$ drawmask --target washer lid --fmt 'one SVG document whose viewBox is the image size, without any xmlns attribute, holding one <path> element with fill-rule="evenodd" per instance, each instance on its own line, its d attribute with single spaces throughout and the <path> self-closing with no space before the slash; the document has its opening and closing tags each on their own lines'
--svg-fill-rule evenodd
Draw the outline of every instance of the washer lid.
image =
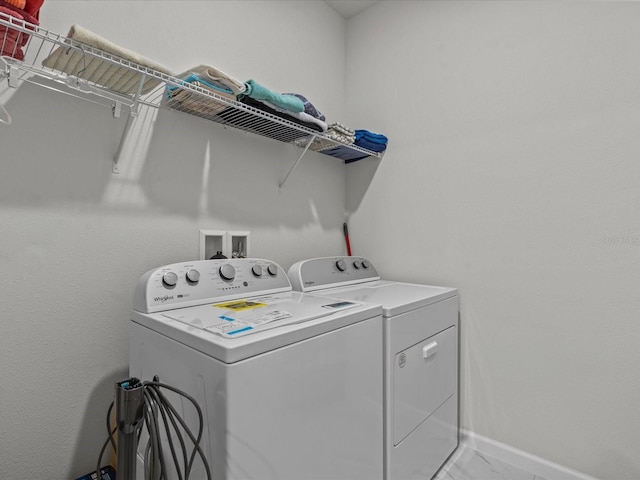
<svg viewBox="0 0 640 480">
<path fill-rule="evenodd" d="M 457 295 L 457 289 L 453 288 L 406 283 L 380 280 L 350 287 L 331 288 L 315 292 L 319 294 L 358 302 L 382 305 L 383 316 L 392 317 Z"/>
<path fill-rule="evenodd" d="M 231 363 L 275 349 L 379 315 L 381 310 L 379 305 L 364 305 L 359 302 L 295 292 L 287 292 L 278 294 L 189 307 L 151 314 L 132 311 L 132 320 L 188 346 L 226 363 Z"/>
</svg>

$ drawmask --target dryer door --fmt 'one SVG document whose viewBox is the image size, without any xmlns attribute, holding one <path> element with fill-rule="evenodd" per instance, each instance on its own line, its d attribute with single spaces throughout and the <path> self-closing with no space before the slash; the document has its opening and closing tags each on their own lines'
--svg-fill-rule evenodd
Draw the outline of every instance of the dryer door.
<svg viewBox="0 0 640 480">
<path fill-rule="evenodd" d="M 395 354 L 394 361 L 392 386 L 393 390 L 392 397 L 394 445 L 398 445 L 404 439 L 424 421 L 456 391 L 457 367 L 457 326 L 451 326 L 445 330 L 421 341 Z"/>
</svg>

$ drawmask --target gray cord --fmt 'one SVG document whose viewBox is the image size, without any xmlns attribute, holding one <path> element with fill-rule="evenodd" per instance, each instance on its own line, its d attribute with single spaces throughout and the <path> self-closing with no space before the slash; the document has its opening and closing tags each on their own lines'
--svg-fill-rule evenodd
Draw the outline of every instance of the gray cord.
<svg viewBox="0 0 640 480">
<path fill-rule="evenodd" d="M 160 466 L 160 480 L 167 480 L 166 475 L 166 465 L 165 465 L 161 439 L 158 433 L 158 419 L 156 414 L 149 408 L 144 411 L 145 423 L 149 432 L 150 437 L 152 460 L 154 468 L 158 462 Z M 150 399 L 148 393 L 145 388 L 144 394 L 146 405 L 148 408 L 155 404 Z"/>
<path fill-rule="evenodd" d="M 200 442 L 202 438 L 203 430 L 203 418 L 201 409 L 195 399 L 189 395 L 171 386 L 157 382 L 145 382 L 144 385 L 165 388 L 178 394 L 190 401 L 197 411 L 199 419 L 199 429 L 197 438 L 194 438 L 193 434 L 184 421 L 172 405 L 164 399 L 163 403 L 176 417 L 194 445 L 194 448 L 188 468 L 186 472 L 186 479 L 189 475 L 195 458 L 196 453 L 198 453 L 202 459 L 207 473 L 207 478 L 211 480 L 211 473 L 205 457 L 200 447 Z"/>
<path fill-rule="evenodd" d="M 199 445 L 202 437 L 203 427 L 203 419 L 201 410 L 194 398 L 187 394 L 169 385 L 158 383 L 160 382 L 146 382 L 143 384 L 147 387 L 154 387 L 160 394 L 162 398 L 161 404 L 172 412 L 194 445 L 194 449 L 192 453 L 190 461 L 186 467 L 185 476 L 188 480 L 195 457 L 197 452 L 203 460 L 204 465 L 207 472 L 207 478 L 211 480 L 211 473 L 208 464 L 202 451 Z M 175 409 L 160 392 L 159 388 L 165 388 L 177 393 L 190 401 L 194 406 L 198 414 L 199 420 L 199 428 L 198 437 L 194 438 L 193 434 Z M 171 442 L 171 438 L 169 438 L 169 442 Z"/>
<path fill-rule="evenodd" d="M 176 454 L 171 435 L 168 419 L 170 420 L 173 427 L 174 427 L 174 431 L 179 432 L 178 427 L 170 411 L 166 412 L 164 409 L 160 409 L 161 414 L 174 464 L 178 476 L 178 480 L 183 480 L 183 477 L 179 468 L 178 469 L 179 463 Z M 164 399 L 159 391 L 152 387 L 145 390 L 145 394 L 149 397 L 153 397 L 152 401 L 162 405 Z M 179 439 L 181 448 L 183 455 L 183 463 L 186 467 L 187 463 L 186 447 L 181 434 L 176 437 Z"/>
<path fill-rule="evenodd" d="M 107 419 L 107 425 L 108 437 L 103 445 L 98 458 L 96 469 L 96 476 L 97 480 L 101 480 L 101 469 L 100 465 L 102 461 L 102 457 L 110 441 L 111 442 L 114 452 L 116 451 L 116 447 L 113 435 L 117 429 L 117 425 L 112 431 L 109 424 L 112 410 L 115 402 L 111 402 L 110 406 L 109 406 L 106 419 Z"/>
<path fill-rule="evenodd" d="M 149 436 L 144 454 L 145 472 L 144 476 L 149 480 L 168 480 L 168 471 L 162 444 L 161 431 L 164 430 L 174 466 L 179 480 L 189 480 L 196 456 L 200 456 L 206 471 L 206 480 L 213 480 L 209 465 L 200 445 L 202 438 L 204 426 L 202 411 L 195 399 L 186 393 L 174 387 L 159 382 L 157 375 L 153 381 L 142 382 L 144 405 L 142 414 L 143 424 L 146 425 Z M 188 400 L 194 407 L 198 416 L 199 426 L 197 436 L 191 431 L 184 420 L 162 392 L 162 389 L 169 390 Z M 111 402 L 107 414 L 107 427 L 108 437 L 101 450 L 98 459 L 96 473 L 100 480 L 100 465 L 104 453 L 110 442 L 115 452 L 116 446 L 113 435 L 117 430 L 117 426 L 112 430 L 110 426 L 110 416 L 115 403 Z M 184 437 L 185 433 L 194 447 L 189 455 Z M 174 443 L 174 437 L 179 443 L 179 452 Z M 139 442 L 142 431 L 141 427 L 137 437 Z M 180 452 L 182 462 L 177 458 Z M 185 467 L 181 471 L 180 463 Z"/>
</svg>

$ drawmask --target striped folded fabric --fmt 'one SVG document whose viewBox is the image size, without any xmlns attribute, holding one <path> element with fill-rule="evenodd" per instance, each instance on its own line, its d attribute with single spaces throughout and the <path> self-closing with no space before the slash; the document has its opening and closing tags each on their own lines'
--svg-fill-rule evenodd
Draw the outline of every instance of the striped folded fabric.
<svg viewBox="0 0 640 480">
<path fill-rule="evenodd" d="M 68 33 L 66 41 L 70 46 L 61 46 L 56 49 L 42 62 L 43 66 L 83 79 L 118 93 L 134 95 L 138 90 L 142 74 L 138 67 L 142 67 L 151 70 L 150 74 L 157 72 L 172 75 L 168 68 L 152 60 L 146 58 L 132 51 L 125 49 L 78 25 L 73 25 Z M 151 75 L 146 75 L 141 90 L 141 94 L 146 94 L 163 81 Z M 93 56 L 83 51 L 83 46 L 91 47 L 114 57 L 114 61 Z"/>
</svg>

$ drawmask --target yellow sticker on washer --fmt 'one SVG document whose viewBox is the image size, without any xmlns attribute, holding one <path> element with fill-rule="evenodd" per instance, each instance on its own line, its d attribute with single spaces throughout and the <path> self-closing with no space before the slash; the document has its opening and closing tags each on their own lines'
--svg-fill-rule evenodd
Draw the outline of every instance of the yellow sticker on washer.
<svg viewBox="0 0 640 480">
<path fill-rule="evenodd" d="M 235 311 L 239 311 L 261 307 L 267 306 L 266 303 L 255 302 L 246 300 L 237 300 L 235 301 L 215 304 L 211 306 L 227 309 Z"/>
</svg>

